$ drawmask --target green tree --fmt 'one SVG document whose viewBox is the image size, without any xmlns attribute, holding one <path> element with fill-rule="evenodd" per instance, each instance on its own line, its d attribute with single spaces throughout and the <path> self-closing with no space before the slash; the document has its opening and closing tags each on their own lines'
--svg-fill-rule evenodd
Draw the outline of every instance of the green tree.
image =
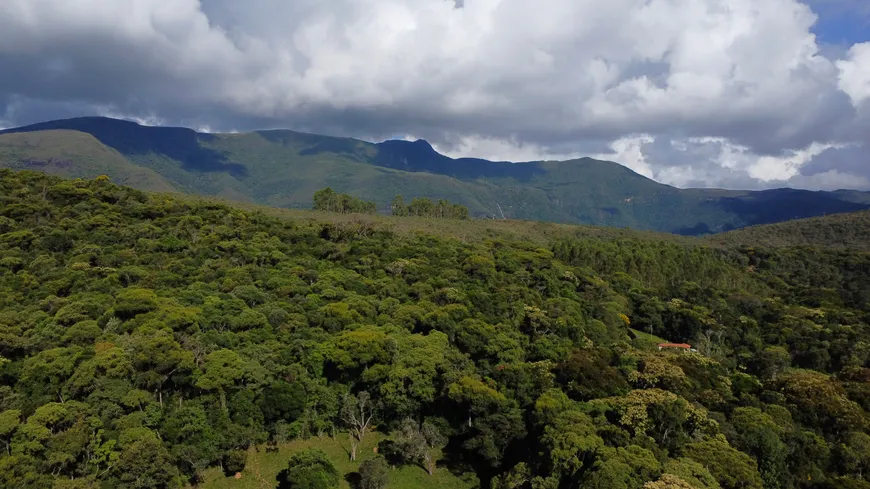
<svg viewBox="0 0 870 489">
<path fill-rule="evenodd" d="M 778 346 L 772 346 L 766 348 L 759 354 L 754 363 L 760 378 L 767 380 L 774 380 L 787 368 L 791 365 L 792 358 L 789 352 L 785 348 Z"/>
<path fill-rule="evenodd" d="M 784 430 L 775 422 L 773 418 L 757 408 L 736 408 L 732 416 L 731 421 L 734 431 L 730 438 L 731 443 L 737 448 L 754 456 L 758 463 L 760 472 L 766 489 L 776 489 L 781 487 L 787 476 L 787 464 L 788 448 L 781 438 L 784 434 Z"/>
<path fill-rule="evenodd" d="M 722 436 L 710 440 L 689 444 L 684 449 L 686 456 L 705 466 L 717 480 L 723 489 L 762 489 L 764 485 L 755 461 L 748 455 L 730 446 Z"/>
<path fill-rule="evenodd" d="M 119 440 L 120 453 L 113 470 L 118 480 L 116 487 L 125 488 L 134 488 L 157 489 L 173 487 L 179 484 L 177 469 L 172 465 L 169 454 L 154 432 L 145 428 L 134 428 L 125 431 L 120 435 Z"/>
<path fill-rule="evenodd" d="M 669 474 L 664 474 L 656 481 L 651 481 L 644 484 L 643 489 L 698 489 L 697 487 L 684 480 L 677 476 Z"/>
<path fill-rule="evenodd" d="M 435 206 L 430 198 L 414 198 L 408 206 L 408 212 L 410 216 L 425 217 L 434 217 L 435 210 Z"/>
<path fill-rule="evenodd" d="M 392 215 L 397 216 L 408 216 L 408 209 L 404 202 L 404 198 L 400 195 L 396 195 L 391 205 Z"/>
<path fill-rule="evenodd" d="M 434 475 L 438 452 L 447 443 L 447 439 L 436 426 L 425 420 L 421 425 L 411 419 L 405 418 L 392 436 L 405 461 L 421 464 L 430 476 Z"/>
<path fill-rule="evenodd" d="M 329 186 L 314 193 L 313 200 L 315 210 L 325 211 L 327 212 L 336 211 L 337 203 L 337 197 L 335 192 Z"/>
<path fill-rule="evenodd" d="M 386 460 L 381 456 L 377 456 L 363 461 L 360 465 L 359 470 L 360 478 L 359 489 L 382 489 L 388 484 L 389 478 L 389 469 Z"/>
<path fill-rule="evenodd" d="M 842 468 L 844 474 L 851 475 L 859 479 L 864 477 L 870 474 L 870 435 L 862 432 L 850 432 L 845 438 L 844 443 L 840 444 L 836 450 L 837 458 Z"/>
<path fill-rule="evenodd" d="M 42 489 L 51 486 L 53 477 L 49 474 L 42 472 L 39 467 L 37 459 L 29 456 L 16 454 L 16 455 L 0 457 L 0 487 L 19 489 Z"/>
<path fill-rule="evenodd" d="M 138 329 L 131 335 L 130 348 L 130 359 L 135 369 L 134 379 L 137 386 L 156 393 L 158 402 L 163 406 L 163 392 L 166 385 L 170 384 L 173 376 L 181 377 L 194 369 L 194 357 L 191 351 L 187 351 L 176 341 L 171 332 L 161 329 L 155 329 L 146 326 Z"/>
<path fill-rule="evenodd" d="M 11 443 L 12 437 L 21 423 L 21 410 L 7 410 L 0 413 L 0 439 L 4 444 L 8 456 L 11 455 Z"/>
<path fill-rule="evenodd" d="M 243 471 L 247 463 L 247 451 L 243 450 L 232 450 L 225 454 L 223 460 L 224 472 L 229 475 Z"/>
<path fill-rule="evenodd" d="M 292 456 L 286 468 L 278 475 L 279 489 L 332 489 L 338 487 L 341 476 L 324 451 L 317 449 L 306 449 Z"/>
<path fill-rule="evenodd" d="M 650 451 L 635 445 L 624 447 L 612 448 L 607 447 L 600 450 L 599 457 L 584 479 L 582 487 L 587 487 L 595 489 L 640 489 L 645 482 L 657 479 L 661 473 L 661 464 Z"/>
<path fill-rule="evenodd" d="M 704 465 L 694 460 L 686 458 L 678 458 L 680 459 L 670 460 L 665 463 L 664 470 L 665 474 L 675 475 L 697 489 L 720 489 L 720 485 L 716 479 Z"/>
<path fill-rule="evenodd" d="M 226 349 L 222 349 L 211 353 L 206 357 L 202 375 L 199 378 L 196 383 L 198 387 L 208 390 L 216 390 L 219 394 L 221 406 L 225 413 L 227 412 L 226 397 L 226 390 L 234 385 L 243 375 L 243 362 L 236 352 Z"/>
<path fill-rule="evenodd" d="M 146 289 L 132 288 L 120 291 L 117 295 L 114 310 L 116 315 L 120 318 L 125 319 L 134 317 L 134 316 L 152 311 L 157 308 L 157 294 L 152 290 Z"/>
<path fill-rule="evenodd" d="M 492 489 L 520 489 L 526 487 L 532 480 L 532 473 L 527 463 L 520 462 L 505 473 L 500 475 L 493 479 L 491 486 Z"/>
<path fill-rule="evenodd" d="M 279 421 L 292 422 L 303 416 L 308 400 L 304 386 L 300 382 L 289 383 L 279 380 L 265 388 L 260 405 L 261 410 L 267 422 L 271 423 L 275 423 Z"/>
<path fill-rule="evenodd" d="M 551 465 L 556 474 L 570 477 L 594 461 L 596 451 L 604 446 L 604 442 L 601 437 L 597 435 L 593 420 L 586 414 L 575 410 L 569 410 L 563 412 L 556 417 L 551 424 L 546 425 L 540 442 L 549 455 Z"/>
</svg>

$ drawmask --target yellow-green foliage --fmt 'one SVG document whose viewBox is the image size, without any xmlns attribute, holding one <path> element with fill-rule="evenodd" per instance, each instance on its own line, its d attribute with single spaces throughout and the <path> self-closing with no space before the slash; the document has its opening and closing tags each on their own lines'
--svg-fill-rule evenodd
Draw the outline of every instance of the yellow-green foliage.
<svg viewBox="0 0 870 489">
<path fill-rule="evenodd" d="M 870 330 L 867 326 L 870 255 L 829 251 L 714 248 L 632 232 L 506 223 L 282 213 L 280 217 L 206 201 L 145 193 L 93 178 L 63 181 L 40 173 L 0 171 L 0 487 L 98 487 L 168 489 L 202 476 L 211 487 L 274 487 L 278 473 L 301 447 L 323 448 L 345 476 L 359 467 L 348 460 L 346 430 L 356 433 L 364 460 L 378 442 L 399 487 L 472 487 L 478 474 L 498 488 L 572 486 L 640 489 L 646 483 L 681 484 L 671 475 L 698 489 L 803 488 L 809 480 L 850 484 L 867 474 Z M 698 353 L 658 351 L 648 343 L 663 338 L 696 346 Z M 417 464 L 442 448 L 444 465 L 431 476 Z M 220 469 L 244 474 L 239 481 L 216 473 Z"/>
</svg>

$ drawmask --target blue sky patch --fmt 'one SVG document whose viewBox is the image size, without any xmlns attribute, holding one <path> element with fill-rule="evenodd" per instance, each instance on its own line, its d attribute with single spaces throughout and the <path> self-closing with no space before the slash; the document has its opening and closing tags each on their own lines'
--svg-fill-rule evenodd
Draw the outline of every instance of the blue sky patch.
<svg viewBox="0 0 870 489">
<path fill-rule="evenodd" d="M 837 45 L 847 47 L 853 44 L 870 41 L 870 1 L 866 0 L 807 0 L 805 1 L 819 17 L 812 31 L 817 35 L 819 43 Z"/>
</svg>

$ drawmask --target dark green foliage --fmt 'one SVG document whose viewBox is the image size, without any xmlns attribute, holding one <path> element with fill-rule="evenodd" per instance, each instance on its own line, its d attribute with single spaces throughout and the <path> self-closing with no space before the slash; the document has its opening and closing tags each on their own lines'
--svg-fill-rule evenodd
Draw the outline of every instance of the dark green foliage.
<svg viewBox="0 0 870 489">
<path fill-rule="evenodd" d="M 628 391 L 629 385 L 624 376 L 620 374 L 618 370 L 610 365 L 612 352 L 605 349 L 585 349 L 575 351 L 563 362 L 556 369 L 557 378 L 565 387 L 567 393 L 579 400 L 586 400 L 623 394 Z"/>
<path fill-rule="evenodd" d="M 863 212 L 846 213 L 784 222 L 759 226 L 755 226 L 716 235 L 707 238 L 709 242 L 733 246 L 738 245 L 758 247 L 805 246 L 870 251 L 870 212 Z"/>
<path fill-rule="evenodd" d="M 468 208 L 462 205 L 452 203 L 444 199 L 440 199 L 437 203 L 433 203 L 431 199 L 427 198 L 415 198 L 406 207 L 402 195 L 397 195 L 393 201 L 391 207 L 391 213 L 395 216 L 411 216 L 429 218 L 458 219 L 468 219 L 469 215 Z"/>
<path fill-rule="evenodd" d="M 351 447 L 347 429 L 363 440 L 374 430 L 389 436 L 379 447 L 388 464 L 419 465 L 420 475 L 450 469 L 499 488 L 660 487 L 679 479 L 699 489 L 814 489 L 864 486 L 870 470 L 870 347 L 870 257 L 863 252 L 824 248 L 709 246 L 698 241 L 619 231 L 583 229 L 521 241 L 505 233 L 464 240 L 387 229 L 370 216 L 323 222 L 317 217 L 289 221 L 209 202 L 146 194 L 99 179 L 66 181 L 35 173 L 0 171 L 0 485 L 4 487 L 180 487 L 212 466 L 239 472 L 252 446 L 331 435 Z M 334 487 L 341 480 L 323 453 L 298 453 L 282 478 L 285 487 Z M 661 341 L 688 342 L 697 352 L 656 348 Z M 475 226 L 483 221 L 427 220 L 433 226 Z"/>
<path fill-rule="evenodd" d="M 224 470 L 227 475 L 231 475 L 240 472 L 245 468 L 247 461 L 247 452 L 244 450 L 234 450 L 229 452 L 224 456 L 223 463 Z"/>
<path fill-rule="evenodd" d="M 318 449 L 307 449 L 293 456 L 288 463 L 288 467 L 278 475 L 279 489 L 330 489 L 337 488 L 340 480 L 340 474 L 324 452 Z"/>
<path fill-rule="evenodd" d="M 274 423 L 280 421 L 293 422 L 301 416 L 306 408 L 307 398 L 303 385 L 298 382 L 292 384 L 279 380 L 264 390 L 261 403 L 262 412 L 267 423 Z"/>
<path fill-rule="evenodd" d="M 359 469 L 360 478 L 359 489 L 382 489 L 388 484 L 389 478 L 389 468 L 385 459 L 381 456 L 377 456 L 366 460 L 361 463 Z"/>
</svg>

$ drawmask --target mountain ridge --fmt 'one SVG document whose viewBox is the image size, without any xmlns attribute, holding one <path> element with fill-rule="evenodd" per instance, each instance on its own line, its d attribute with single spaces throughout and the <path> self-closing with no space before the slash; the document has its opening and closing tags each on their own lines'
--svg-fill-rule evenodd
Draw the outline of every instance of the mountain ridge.
<svg viewBox="0 0 870 489">
<path fill-rule="evenodd" d="M 282 129 L 235 133 L 204 133 L 181 127 L 145 126 L 129 121 L 100 117 L 85 117 L 51 121 L 0 131 L 0 167 L 40 169 L 26 163 L 33 160 L 31 153 L 40 153 L 42 158 L 78 152 L 67 167 L 52 169 L 54 173 L 68 177 L 89 176 L 82 161 L 95 160 L 108 149 L 121 156 L 101 164 L 111 179 L 147 190 L 170 187 L 176 191 L 290 208 L 309 208 L 313 192 L 326 186 L 376 203 L 385 212 L 394 196 L 441 198 L 466 205 L 475 217 L 499 217 L 502 210 L 507 218 L 624 227 L 692 235 L 715 233 L 750 226 L 826 214 L 870 209 L 870 193 L 854 191 L 818 192 L 795 189 L 752 191 L 717 189 L 681 189 L 656 182 L 616 163 L 586 158 L 563 161 L 504 162 L 473 158 L 453 158 L 439 153 L 426 141 L 390 140 L 374 143 L 352 138 L 319 135 Z M 41 147 L 21 148 L 12 135 L 44 133 Z M 59 134 L 44 131 L 72 131 L 90 134 L 100 146 L 72 138 L 64 142 Z M 138 183 L 142 175 L 157 175 Z"/>
</svg>

